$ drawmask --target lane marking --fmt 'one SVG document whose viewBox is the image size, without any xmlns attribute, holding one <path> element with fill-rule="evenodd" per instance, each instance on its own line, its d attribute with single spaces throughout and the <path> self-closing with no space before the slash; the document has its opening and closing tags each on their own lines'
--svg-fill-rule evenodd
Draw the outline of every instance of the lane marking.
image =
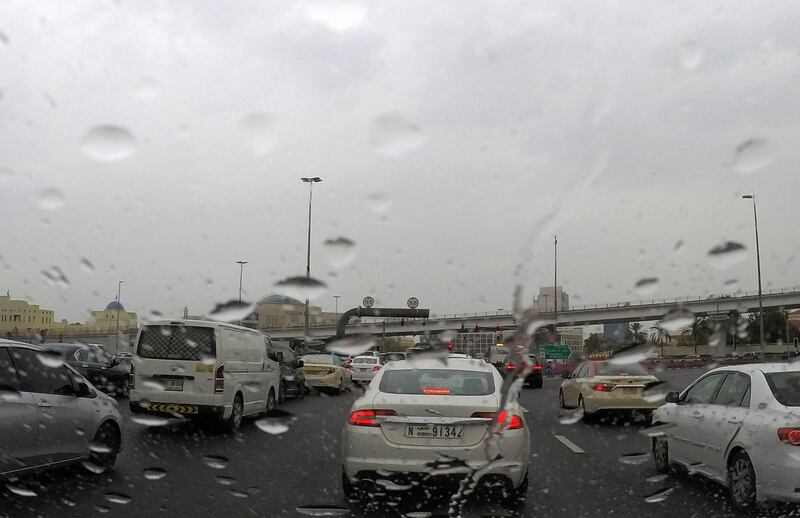
<svg viewBox="0 0 800 518">
<path fill-rule="evenodd" d="M 586 453 L 585 451 L 567 438 L 562 435 L 554 435 L 554 437 L 568 448 L 575 453 L 580 454 Z"/>
</svg>

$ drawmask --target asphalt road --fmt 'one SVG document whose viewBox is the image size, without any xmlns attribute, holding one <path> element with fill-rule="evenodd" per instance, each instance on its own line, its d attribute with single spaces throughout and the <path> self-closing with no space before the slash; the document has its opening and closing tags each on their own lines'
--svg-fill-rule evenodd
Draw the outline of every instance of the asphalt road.
<svg viewBox="0 0 800 518">
<path fill-rule="evenodd" d="M 281 427 L 260 427 L 251 420 L 236 436 L 191 422 L 152 428 L 129 420 L 123 450 L 112 473 L 100 476 L 86 476 L 76 467 L 23 478 L 13 483 L 16 493 L 0 485 L 0 517 L 84 517 L 108 514 L 117 517 L 184 516 L 271 517 L 321 513 L 315 505 L 341 516 L 346 505 L 340 486 L 340 432 L 349 407 L 360 391 L 356 390 L 341 396 L 316 396 L 285 403 L 273 421 L 290 427 L 285 433 L 273 434 Z M 654 517 L 715 517 L 740 516 L 731 510 L 725 489 L 695 476 L 681 475 L 658 477 L 649 455 L 648 438 L 640 433 L 643 425 L 633 416 L 588 423 L 559 419 L 557 392 L 560 378 L 546 379 L 543 390 L 526 389 L 521 396 L 532 434 L 533 458 L 529 495 L 523 515 L 541 517 L 649 516 Z M 412 511 L 446 515 L 448 500 L 405 498 L 375 514 L 398 515 Z M 464 516 L 503 516 L 509 513 L 481 499 L 466 505 Z M 661 373 L 670 388 L 680 389 L 703 372 L 691 369 Z M 762 516 L 800 516 L 799 509 L 781 507 L 761 512 Z M 20 488 L 32 491 L 27 497 L 18 494 Z"/>
</svg>

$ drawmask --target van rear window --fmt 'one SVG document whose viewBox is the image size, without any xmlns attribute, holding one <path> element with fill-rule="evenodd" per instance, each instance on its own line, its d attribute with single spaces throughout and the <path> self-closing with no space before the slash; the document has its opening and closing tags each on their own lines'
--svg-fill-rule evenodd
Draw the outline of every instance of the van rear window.
<svg viewBox="0 0 800 518">
<path fill-rule="evenodd" d="M 137 346 L 137 353 L 142 358 L 199 361 L 216 356 L 214 328 L 177 325 L 143 326 Z"/>
<path fill-rule="evenodd" d="M 776 399 L 782 404 L 786 406 L 800 406 L 800 371 L 790 371 L 788 372 L 783 372 L 765 373 L 768 384 Z"/>
</svg>

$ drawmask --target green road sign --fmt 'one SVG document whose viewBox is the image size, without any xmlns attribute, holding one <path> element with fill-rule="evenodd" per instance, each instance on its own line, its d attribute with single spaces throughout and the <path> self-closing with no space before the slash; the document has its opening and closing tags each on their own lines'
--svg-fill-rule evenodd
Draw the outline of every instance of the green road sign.
<svg viewBox="0 0 800 518">
<path fill-rule="evenodd" d="M 567 360 L 571 355 L 572 351 L 568 346 L 559 344 L 553 345 L 544 345 L 544 351 L 545 359 L 562 359 Z"/>
</svg>

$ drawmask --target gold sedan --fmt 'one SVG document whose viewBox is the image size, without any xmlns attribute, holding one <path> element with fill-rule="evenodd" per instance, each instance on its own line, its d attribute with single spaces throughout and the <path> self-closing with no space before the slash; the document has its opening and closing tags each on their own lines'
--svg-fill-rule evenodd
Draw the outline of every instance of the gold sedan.
<svg viewBox="0 0 800 518">
<path fill-rule="evenodd" d="M 649 422 L 652 417 L 652 411 L 664 403 L 663 398 L 647 396 L 645 390 L 662 383 L 657 377 L 649 373 L 646 368 L 637 363 L 615 363 L 611 361 L 585 361 L 578 365 L 572 373 L 562 375 L 564 379 L 559 390 L 559 400 L 561 408 L 580 408 L 585 417 L 606 410 L 636 410 L 642 412 Z"/>
<path fill-rule="evenodd" d="M 302 357 L 305 382 L 308 387 L 335 389 L 340 395 L 351 383 L 351 377 L 350 372 L 345 366 L 340 358 L 333 354 L 310 354 Z"/>
</svg>

